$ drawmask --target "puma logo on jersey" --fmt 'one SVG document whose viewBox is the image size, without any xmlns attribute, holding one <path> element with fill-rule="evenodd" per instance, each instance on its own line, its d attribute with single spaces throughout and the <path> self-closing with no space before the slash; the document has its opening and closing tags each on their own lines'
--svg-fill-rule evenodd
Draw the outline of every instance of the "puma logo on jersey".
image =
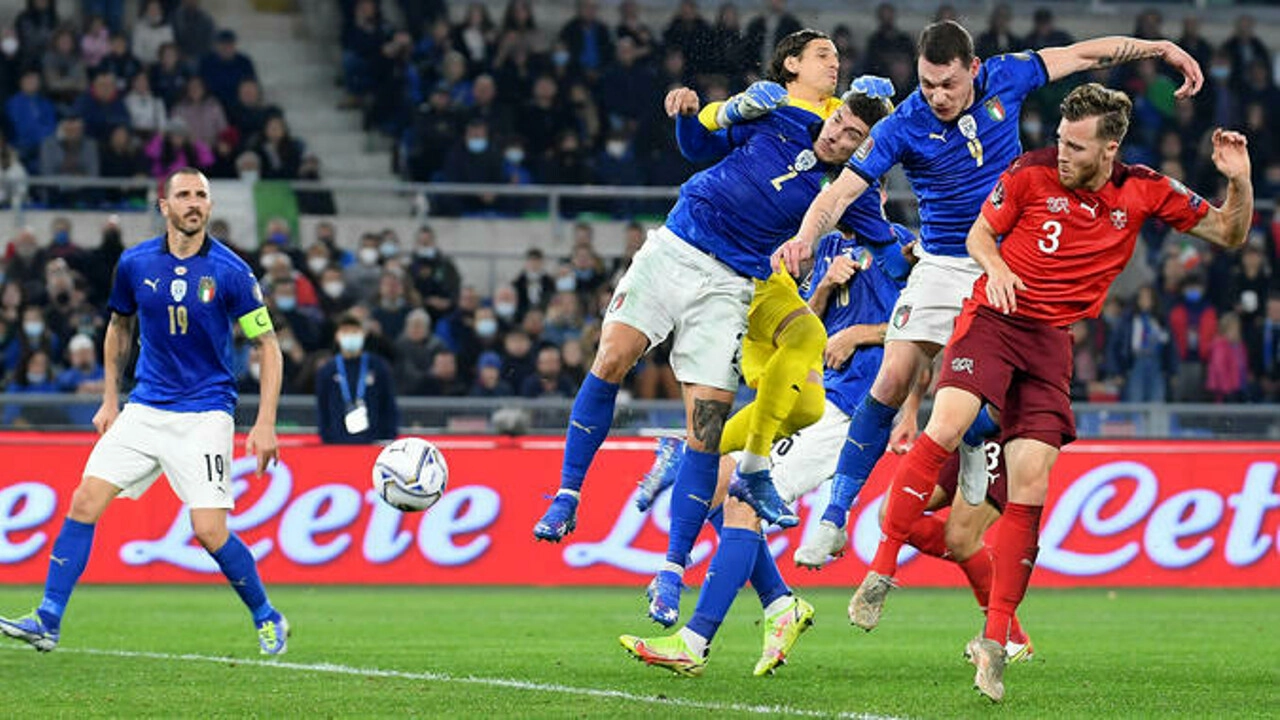
<svg viewBox="0 0 1280 720">
<path fill-rule="evenodd" d="M 945 131 L 941 133 L 937 133 L 931 132 L 927 134 L 930 139 L 934 139 L 944 143 L 946 142 Z"/>
<path fill-rule="evenodd" d="M 1098 207 L 1098 203 L 1096 202 L 1091 206 L 1081 201 L 1079 204 L 1081 208 L 1087 211 L 1091 216 L 1091 218 L 1096 220 L 1097 217 L 1096 214 Z"/>
<path fill-rule="evenodd" d="M 144 285 L 148 286 L 154 291 L 158 291 L 158 285 L 160 278 L 153 279 L 144 279 Z"/>
</svg>

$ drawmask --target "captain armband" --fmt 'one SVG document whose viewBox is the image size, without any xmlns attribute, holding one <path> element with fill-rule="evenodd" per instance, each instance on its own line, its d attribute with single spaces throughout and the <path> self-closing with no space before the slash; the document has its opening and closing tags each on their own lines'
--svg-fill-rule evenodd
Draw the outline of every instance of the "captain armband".
<svg viewBox="0 0 1280 720">
<path fill-rule="evenodd" d="M 246 338 L 251 339 L 273 331 L 273 325 L 268 311 L 265 306 L 259 306 L 258 308 L 240 317 L 238 322 Z"/>
</svg>

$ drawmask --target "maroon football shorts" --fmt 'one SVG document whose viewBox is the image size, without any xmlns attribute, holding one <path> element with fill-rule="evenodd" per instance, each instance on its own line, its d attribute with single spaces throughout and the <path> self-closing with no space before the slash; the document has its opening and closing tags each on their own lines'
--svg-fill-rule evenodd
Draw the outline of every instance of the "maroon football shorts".
<svg viewBox="0 0 1280 720">
<path fill-rule="evenodd" d="M 1067 329 L 1054 327 L 1039 321 L 1007 316 L 968 299 L 956 323 L 955 330 L 945 350 L 938 387 L 955 387 L 973 393 L 999 410 L 1003 442 L 1018 438 L 1035 439 L 1058 448 L 1075 440 L 1075 426 L 1069 391 L 1073 364 L 1071 335 Z"/>
</svg>

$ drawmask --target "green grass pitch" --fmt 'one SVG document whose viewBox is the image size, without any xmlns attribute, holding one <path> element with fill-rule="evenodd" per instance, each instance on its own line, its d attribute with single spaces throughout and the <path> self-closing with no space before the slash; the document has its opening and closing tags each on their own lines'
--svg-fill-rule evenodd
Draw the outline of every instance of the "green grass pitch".
<svg viewBox="0 0 1280 720">
<path fill-rule="evenodd" d="M 1055 591 L 1032 588 L 1021 615 L 1038 651 L 1035 661 L 1009 668 L 1005 703 L 993 707 L 971 688 L 973 670 L 962 658 L 963 643 L 978 630 L 978 614 L 967 591 L 902 589 L 891 594 L 881 626 L 869 635 L 849 626 L 845 614 L 848 590 L 804 593 L 817 607 L 816 625 L 798 643 L 790 663 L 771 678 L 750 677 L 760 643 L 759 608 L 754 594 L 744 590 L 713 645 L 710 665 L 702 678 L 680 678 L 630 660 L 615 640 L 620 633 L 659 634 L 660 628 L 645 619 L 640 589 L 274 587 L 271 596 L 295 626 L 288 654 L 278 661 L 260 659 L 248 617 L 225 586 L 180 587 L 83 587 L 74 596 L 59 650 L 42 656 L 11 640 L 0 646 L 0 692 L 6 717 L 533 717 L 798 717 L 853 716 L 929 718 L 1276 717 L 1280 712 L 1280 591 L 1102 590 Z M 39 588 L 0 586 L 0 611 L 21 614 L 35 604 Z M 682 611 L 691 614 L 696 597 L 688 594 Z"/>
</svg>

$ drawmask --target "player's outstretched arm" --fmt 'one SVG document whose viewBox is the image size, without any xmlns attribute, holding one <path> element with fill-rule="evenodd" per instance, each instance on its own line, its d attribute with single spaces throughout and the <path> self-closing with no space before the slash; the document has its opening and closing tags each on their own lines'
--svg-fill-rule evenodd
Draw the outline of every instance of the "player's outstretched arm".
<svg viewBox="0 0 1280 720">
<path fill-rule="evenodd" d="M 261 475 L 271 461 L 278 458 L 278 443 L 275 429 L 278 404 L 282 384 L 283 366 L 282 355 L 276 334 L 272 331 L 257 336 L 252 340 L 260 345 L 262 359 L 261 364 L 259 402 L 257 418 L 246 439 L 246 452 L 258 456 L 257 474 Z"/>
<path fill-rule="evenodd" d="M 133 332 L 136 320 L 135 316 L 113 313 L 107 327 L 104 339 L 103 356 L 103 399 L 100 407 L 93 417 L 94 426 L 100 434 L 105 433 L 114 422 L 120 412 L 119 393 L 119 383 L 122 369 L 127 365 L 132 344 Z"/>
<path fill-rule="evenodd" d="M 859 175 L 846 167 L 841 172 L 837 179 L 821 191 L 814 199 L 806 212 L 796 237 L 783 244 L 774 255 L 774 266 L 783 265 L 794 276 L 799 276 L 802 263 L 812 257 L 813 249 L 818 240 L 833 229 L 851 203 L 859 197 L 868 187 L 868 183 Z"/>
<path fill-rule="evenodd" d="M 1220 208 L 1210 206 L 1208 214 L 1190 229 L 1191 234 L 1223 247 L 1238 248 L 1245 243 L 1253 215 L 1254 201 L 1251 179 L 1251 164 L 1245 136 L 1240 133 L 1219 128 L 1214 131 L 1212 138 L 1213 150 L 1212 159 L 1216 167 L 1228 180 L 1226 197 Z"/>
<path fill-rule="evenodd" d="M 1174 43 L 1166 40 L 1152 41 L 1123 36 L 1109 36 L 1080 42 L 1068 46 L 1042 49 L 1037 51 L 1045 65 L 1049 80 L 1053 81 L 1078 72 L 1111 67 L 1147 58 L 1159 58 L 1180 72 L 1185 79 L 1174 95 L 1182 100 L 1198 93 L 1204 82 L 1203 72 L 1198 63 L 1191 55 Z"/>
<path fill-rule="evenodd" d="M 1016 290 L 1026 290 L 1025 284 L 1008 266 L 1001 256 L 997 242 L 997 235 L 994 229 L 983 215 L 979 215 L 968 235 L 966 245 L 969 255 L 982 266 L 988 277 L 986 288 L 987 298 L 995 308 L 1006 314 L 1010 314 L 1016 311 Z"/>
</svg>

